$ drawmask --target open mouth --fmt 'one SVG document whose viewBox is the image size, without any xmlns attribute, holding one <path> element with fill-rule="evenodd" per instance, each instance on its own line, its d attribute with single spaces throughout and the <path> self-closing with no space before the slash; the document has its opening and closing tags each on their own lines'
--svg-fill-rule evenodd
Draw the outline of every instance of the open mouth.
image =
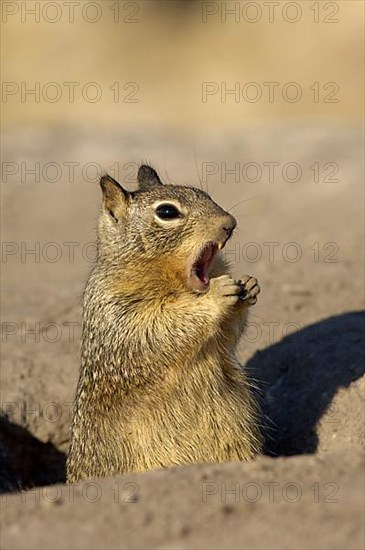
<svg viewBox="0 0 365 550">
<path fill-rule="evenodd" d="M 197 290 L 204 290 L 208 287 L 209 283 L 209 271 L 212 264 L 215 256 L 219 247 L 216 243 L 211 242 L 204 246 L 204 247 L 200 252 L 192 267 L 190 277 L 190 282 L 192 287 Z"/>
</svg>

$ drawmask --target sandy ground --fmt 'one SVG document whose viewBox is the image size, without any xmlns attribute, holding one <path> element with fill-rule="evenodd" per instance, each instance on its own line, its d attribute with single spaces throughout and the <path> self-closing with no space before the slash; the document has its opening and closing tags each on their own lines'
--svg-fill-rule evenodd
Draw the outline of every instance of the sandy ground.
<svg viewBox="0 0 365 550">
<path fill-rule="evenodd" d="M 364 345 L 363 148 L 363 3 L 356 1 L 300 2 L 301 17 L 296 24 L 284 20 L 296 14 L 291 2 L 280 2 L 273 22 L 269 22 L 266 7 L 256 24 L 247 21 L 222 18 L 223 2 L 212 2 L 218 11 L 204 23 L 201 2 L 138 1 L 120 12 L 122 18 L 115 24 L 108 0 L 103 0 L 101 20 L 94 24 L 81 17 L 82 6 L 75 7 L 75 22 L 68 22 L 63 1 L 60 21 L 52 25 L 45 19 L 55 16 L 54 6 L 36 24 L 30 15 L 22 21 L 21 10 L 3 19 L 3 39 L 2 75 L 15 92 L 2 102 L 1 276 L 1 402 L 0 431 L 1 547 L 9 549 L 96 548 L 217 548 L 364 549 Z M 225 251 L 236 275 L 250 274 L 258 277 L 262 291 L 238 351 L 262 399 L 265 455 L 250 463 L 189 466 L 88 482 L 71 488 L 63 483 L 71 407 L 78 375 L 82 291 L 94 257 L 95 228 L 100 202 L 99 171 L 108 171 L 132 190 L 138 163 L 147 160 L 158 169 L 164 181 L 204 186 L 218 203 L 235 214 L 239 226 Z M 220 98 L 223 87 L 230 89 L 238 82 L 242 93 L 246 82 L 254 82 L 264 94 L 258 102 Z M 287 82 L 295 82 L 304 94 L 297 103 L 282 99 Z M 87 101 L 81 91 L 92 81 L 104 92 L 99 102 Z M 58 102 L 46 100 L 42 94 L 51 81 L 63 94 Z M 203 102 L 202 83 L 211 81 L 220 90 Z M 31 96 L 21 97 L 21 83 L 30 89 L 40 83 L 39 102 Z M 264 82 L 279 82 L 276 99 L 270 103 Z M 77 82 L 75 101 L 67 100 L 65 82 Z M 138 86 L 137 103 L 127 103 L 124 96 Z M 335 89 L 335 104 L 325 99 Z M 115 101 L 116 82 L 123 97 Z M 138 24 L 123 21 L 134 16 Z"/>
<path fill-rule="evenodd" d="M 344 125 L 325 129 L 311 125 L 298 128 L 285 124 L 261 128 L 249 127 L 225 135 L 224 151 L 220 134 L 202 134 L 196 144 L 196 165 L 191 147 L 172 134 L 168 141 L 142 140 L 136 133 L 108 135 L 100 152 L 100 138 L 90 139 L 90 133 L 72 133 L 62 127 L 46 129 L 33 140 L 31 130 L 23 134 L 7 132 L 5 151 L 7 161 L 49 159 L 49 149 L 58 152 L 59 163 L 76 158 L 85 165 L 92 159 L 107 168 L 118 158 L 123 171 L 127 162 L 134 163 L 146 158 L 153 160 L 166 180 L 199 185 L 199 176 L 214 198 L 226 208 L 247 200 L 233 209 L 240 226 L 226 251 L 236 274 L 250 273 L 258 277 L 263 291 L 251 316 L 248 330 L 240 345 L 240 355 L 262 394 L 267 455 L 252 463 L 188 467 L 97 481 L 98 486 L 80 485 L 73 498 L 65 484 L 43 491 L 4 496 L 2 519 L 2 548 L 148 548 L 361 548 L 363 544 L 362 515 L 364 511 L 362 458 L 364 442 L 364 316 L 362 308 L 362 189 L 361 136 L 358 128 Z M 72 184 L 65 175 L 57 183 L 21 181 L 17 175 L 3 187 L 3 262 L 2 285 L 2 409 L 6 414 L 1 419 L 2 491 L 63 482 L 72 397 L 77 379 L 82 285 L 91 265 L 94 231 L 100 199 L 98 184 L 80 179 Z M 268 159 L 279 162 L 279 173 L 271 183 L 267 172 L 255 183 L 228 175 L 222 184 L 222 164 L 256 162 L 263 170 Z M 309 166 L 334 162 L 338 167 L 337 182 L 315 181 Z M 281 169 L 289 161 L 301 167 L 303 175 L 296 183 L 283 181 Z M 218 173 L 206 178 L 206 171 L 218 169 Z M 122 493 L 114 498 L 114 483 Z M 238 494 L 224 494 L 233 487 Z M 70 254 L 71 243 L 75 243 L 73 258 Z"/>
<path fill-rule="evenodd" d="M 7 532 L 3 539 L 3 548 L 96 548 L 160 548 L 164 549 L 181 548 L 275 548 L 280 549 L 309 548 L 324 549 L 363 548 L 362 530 L 360 513 L 363 503 L 359 485 L 363 480 L 363 463 L 360 451 L 336 451 L 328 455 L 277 459 L 259 459 L 256 463 L 185 467 L 139 475 L 110 478 L 81 485 L 71 491 L 65 485 L 34 493 L 27 493 L 22 502 L 20 496 L 9 497 L 3 513 L 3 523 L 7 525 Z"/>
</svg>

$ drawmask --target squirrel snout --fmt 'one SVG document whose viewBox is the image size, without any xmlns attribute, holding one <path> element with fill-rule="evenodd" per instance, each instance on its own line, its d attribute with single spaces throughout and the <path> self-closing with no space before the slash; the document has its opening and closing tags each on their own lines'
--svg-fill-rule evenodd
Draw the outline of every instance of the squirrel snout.
<svg viewBox="0 0 365 550">
<path fill-rule="evenodd" d="M 223 221 L 220 226 L 220 239 L 219 237 L 220 244 L 219 248 L 223 248 L 224 246 L 231 236 L 237 224 L 236 220 L 233 216 L 229 215 L 227 215 Z"/>
<path fill-rule="evenodd" d="M 223 225 L 223 229 L 228 235 L 228 239 L 232 234 L 237 225 L 236 219 L 232 216 L 230 215 L 228 215 L 226 220 L 224 221 Z"/>
<path fill-rule="evenodd" d="M 228 240 L 231 236 L 233 232 L 233 229 L 228 229 L 230 228 L 223 227 L 223 230 L 226 231 L 227 235 L 227 239 L 225 240 Z"/>
</svg>

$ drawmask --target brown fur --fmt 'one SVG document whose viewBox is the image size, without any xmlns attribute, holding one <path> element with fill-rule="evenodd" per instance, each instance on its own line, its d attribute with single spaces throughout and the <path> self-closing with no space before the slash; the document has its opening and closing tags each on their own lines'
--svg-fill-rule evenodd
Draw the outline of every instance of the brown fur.
<svg viewBox="0 0 365 550">
<path fill-rule="evenodd" d="M 218 254 L 211 272 L 209 288 L 202 292 L 192 289 L 189 283 L 189 270 L 201 247 L 208 242 L 223 242 L 227 237 L 225 226 L 235 227 L 235 220 L 198 189 L 172 185 L 162 185 L 157 175 L 150 167 L 141 166 L 139 173 L 139 191 L 128 193 L 108 176 L 102 177 L 103 204 L 98 233 L 98 258 L 87 284 L 84 297 L 84 319 L 81 356 L 81 368 L 71 430 L 71 441 L 67 467 L 67 478 L 70 483 L 81 479 L 180 464 L 251 459 L 261 448 L 257 406 L 244 372 L 235 357 L 235 348 L 244 329 L 248 305 L 255 302 L 259 289 L 254 280 L 247 277 L 246 300 L 241 297 L 246 283 L 240 285 L 227 276 L 229 269 Z M 161 227 L 155 222 L 153 204 L 157 201 L 178 202 L 184 212 L 184 220 Z"/>
</svg>

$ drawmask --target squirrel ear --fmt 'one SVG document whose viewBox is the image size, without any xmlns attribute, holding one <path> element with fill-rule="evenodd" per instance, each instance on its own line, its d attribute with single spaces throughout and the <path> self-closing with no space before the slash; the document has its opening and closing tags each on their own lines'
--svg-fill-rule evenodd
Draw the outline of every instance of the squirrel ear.
<svg viewBox="0 0 365 550">
<path fill-rule="evenodd" d="M 104 207 L 115 221 L 119 221 L 119 219 L 125 216 L 128 208 L 128 198 L 130 193 L 124 189 L 122 187 L 118 182 L 108 175 L 103 175 L 100 180 L 100 184 L 103 194 L 103 205 Z"/>
<path fill-rule="evenodd" d="M 141 165 L 138 171 L 137 180 L 138 180 L 139 188 L 142 190 L 146 190 L 151 188 L 157 185 L 163 185 L 156 171 L 151 167 L 147 165 Z"/>
</svg>

